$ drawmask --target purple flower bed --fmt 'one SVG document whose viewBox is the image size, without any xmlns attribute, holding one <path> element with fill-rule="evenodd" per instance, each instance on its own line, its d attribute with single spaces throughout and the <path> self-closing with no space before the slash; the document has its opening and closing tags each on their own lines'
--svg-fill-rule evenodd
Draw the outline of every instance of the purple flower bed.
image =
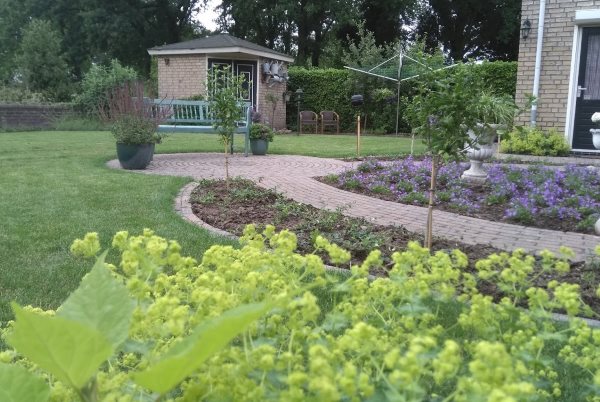
<svg viewBox="0 0 600 402">
<path fill-rule="evenodd" d="M 445 209 L 473 215 L 480 215 L 491 211 L 502 214 L 489 219 L 499 218 L 525 224 L 535 224 L 540 218 L 544 218 L 541 224 L 553 220 L 560 222 L 569 222 L 569 230 L 591 231 L 594 223 L 600 215 L 600 174 L 583 167 L 568 165 L 562 170 L 539 166 L 524 167 L 495 163 L 488 166 L 489 178 L 488 183 L 480 187 L 472 187 L 460 178 L 468 164 L 451 162 L 443 165 L 439 170 L 436 203 Z M 413 205 L 426 205 L 428 201 L 430 180 L 431 159 L 417 161 L 409 157 L 390 164 L 383 164 L 375 160 L 369 160 L 359 165 L 356 169 L 347 171 L 339 175 L 335 184 L 341 188 L 374 195 L 385 199 Z"/>
</svg>

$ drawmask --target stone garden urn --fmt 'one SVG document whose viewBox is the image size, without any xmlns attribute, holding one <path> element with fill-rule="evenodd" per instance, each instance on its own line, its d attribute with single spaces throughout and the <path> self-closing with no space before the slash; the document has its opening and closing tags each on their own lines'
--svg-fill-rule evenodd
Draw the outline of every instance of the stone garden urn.
<svg viewBox="0 0 600 402">
<path fill-rule="evenodd" d="M 590 132 L 592 136 L 592 142 L 595 148 L 600 150 L 600 128 L 595 128 L 597 129 L 590 129 Z M 594 124 L 599 125 L 600 125 L 600 112 L 597 112 L 592 115 L 591 119 Z M 600 219 L 596 221 L 595 226 L 595 230 L 596 234 L 600 235 Z"/>
<path fill-rule="evenodd" d="M 600 129 L 590 129 L 590 132 L 592 136 L 592 142 L 594 146 L 596 149 L 600 149 Z"/>
<path fill-rule="evenodd" d="M 470 162 L 470 168 L 462 174 L 462 179 L 476 183 L 484 183 L 487 179 L 487 172 L 482 168 L 484 161 L 489 160 L 493 155 L 493 151 L 492 146 L 497 127 L 494 125 L 486 126 L 480 125 L 479 129 L 480 133 L 476 134 L 473 130 L 469 130 L 468 134 L 472 141 L 476 142 L 474 147 L 468 146 L 466 150 L 466 154 Z"/>
</svg>

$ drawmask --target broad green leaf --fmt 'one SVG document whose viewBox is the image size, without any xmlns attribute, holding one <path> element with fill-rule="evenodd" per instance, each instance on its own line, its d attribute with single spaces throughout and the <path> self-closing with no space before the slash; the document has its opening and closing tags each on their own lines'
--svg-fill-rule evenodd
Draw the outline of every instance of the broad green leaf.
<svg viewBox="0 0 600 402">
<path fill-rule="evenodd" d="M 44 402 L 48 400 L 50 393 L 50 389 L 43 379 L 39 378 L 22 367 L 0 363 L 0 401 L 5 402 Z"/>
<path fill-rule="evenodd" d="M 210 319 L 196 327 L 193 333 L 171 349 L 166 354 L 161 360 L 144 371 L 134 374 L 134 378 L 137 383 L 155 392 L 163 394 L 170 390 L 201 366 L 206 359 L 222 349 L 235 337 L 242 332 L 253 322 L 273 307 L 273 304 L 260 303 L 239 306 L 228 311 L 218 317 Z"/>
<path fill-rule="evenodd" d="M 15 316 L 14 330 L 7 338 L 8 343 L 24 356 L 62 381 L 78 389 L 84 386 L 97 370 L 99 366 L 113 354 L 114 349 L 105 337 L 96 330 L 78 322 L 71 321 L 59 316 L 46 316 L 25 310 L 15 303 L 11 303 Z"/>
<path fill-rule="evenodd" d="M 105 251 L 97 260 L 93 268 L 82 280 L 80 285 L 68 298 L 57 311 L 57 315 L 81 323 L 102 333 L 111 343 L 115 348 L 125 341 L 128 335 L 130 321 L 134 308 L 134 303 L 124 285 L 114 278 L 104 264 L 106 253 Z"/>
</svg>

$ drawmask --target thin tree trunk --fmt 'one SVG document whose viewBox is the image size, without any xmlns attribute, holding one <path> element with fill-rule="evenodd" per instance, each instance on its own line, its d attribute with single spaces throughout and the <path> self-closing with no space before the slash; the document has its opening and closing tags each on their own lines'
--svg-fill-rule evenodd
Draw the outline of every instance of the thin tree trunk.
<svg viewBox="0 0 600 402">
<path fill-rule="evenodd" d="M 228 155 L 229 149 L 229 144 L 226 140 L 224 144 L 225 150 L 224 154 L 225 156 L 225 163 L 226 183 L 226 189 L 229 190 L 229 153 Z"/>
<path fill-rule="evenodd" d="M 431 178 L 430 184 L 429 199 L 427 221 L 426 227 L 425 242 L 425 246 L 431 250 L 432 246 L 433 217 L 433 213 L 435 193 L 437 177 L 439 161 L 439 155 L 434 155 L 432 159 Z"/>
</svg>

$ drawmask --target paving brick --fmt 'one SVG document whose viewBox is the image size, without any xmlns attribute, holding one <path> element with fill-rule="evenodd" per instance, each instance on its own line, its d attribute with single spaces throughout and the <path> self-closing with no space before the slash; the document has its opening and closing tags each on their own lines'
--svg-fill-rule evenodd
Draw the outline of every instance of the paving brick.
<svg viewBox="0 0 600 402">
<path fill-rule="evenodd" d="M 427 215 L 426 208 L 390 202 L 340 190 L 317 181 L 313 177 L 337 173 L 356 166 L 356 162 L 346 162 L 334 159 L 294 156 L 269 155 L 244 157 L 240 155 L 230 157 L 230 175 L 244 177 L 254 181 L 263 188 L 273 188 L 296 201 L 332 211 L 339 209 L 345 215 L 364 218 L 372 222 L 406 227 L 410 231 L 423 233 Z M 434 235 L 469 244 L 489 244 L 508 251 L 521 248 L 533 253 L 546 249 L 557 252 L 561 245 L 573 248 L 576 253 L 576 260 L 583 260 L 593 253 L 594 247 L 600 243 L 599 236 L 532 228 L 462 216 L 443 211 L 435 210 L 434 215 Z M 223 155 L 215 153 L 156 155 L 148 168 L 139 173 L 191 177 L 197 179 L 224 178 Z M 192 214 L 189 204 L 182 205 L 182 195 L 189 194 L 194 187 L 189 185 L 181 191 L 175 208 L 195 223 L 207 227 Z M 544 158 L 546 162 L 565 163 L 577 163 L 600 166 L 600 159 L 564 158 Z M 115 160 L 108 163 L 110 167 L 119 168 L 119 163 Z"/>
</svg>

